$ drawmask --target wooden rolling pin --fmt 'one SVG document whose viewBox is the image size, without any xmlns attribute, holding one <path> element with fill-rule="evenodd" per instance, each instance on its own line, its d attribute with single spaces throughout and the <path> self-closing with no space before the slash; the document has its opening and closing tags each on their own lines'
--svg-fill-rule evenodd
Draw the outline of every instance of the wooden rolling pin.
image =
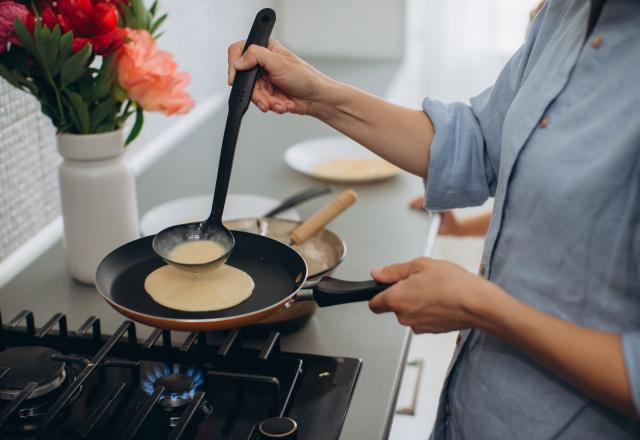
<svg viewBox="0 0 640 440">
<path fill-rule="evenodd" d="M 357 199 L 356 193 L 352 190 L 345 190 L 332 201 L 308 219 L 294 230 L 291 235 L 291 240 L 293 244 L 300 244 L 304 242 L 329 223 L 335 218 L 355 203 Z"/>
</svg>

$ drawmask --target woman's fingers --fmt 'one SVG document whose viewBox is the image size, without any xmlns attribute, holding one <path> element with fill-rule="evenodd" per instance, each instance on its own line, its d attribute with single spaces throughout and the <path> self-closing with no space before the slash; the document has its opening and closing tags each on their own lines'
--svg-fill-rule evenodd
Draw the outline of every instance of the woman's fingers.
<svg viewBox="0 0 640 440">
<path fill-rule="evenodd" d="M 402 296 L 404 287 L 401 282 L 400 284 L 396 284 L 381 292 L 372 298 L 369 302 L 369 306 L 372 311 L 377 314 L 391 312 L 398 312 L 398 308 L 400 307 L 400 303 L 399 298 Z"/>
<path fill-rule="evenodd" d="M 383 283 L 394 283 L 406 278 L 412 274 L 418 272 L 425 263 L 426 265 L 427 258 L 418 258 L 407 262 L 394 264 L 378 269 L 371 270 L 371 276 L 377 281 Z"/>
<path fill-rule="evenodd" d="M 259 65 L 267 71 L 271 71 L 280 61 L 280 55 L 277 54 L 264 47 L 256 45 L 251 45 L 239 58 L 235 59 L 233 65 L 236 70 L 247 70 Z"/>
<path fill-rule="evenodd" d="M 228 84 L 232 85 L 235 78 L 236 71 L 235 64 L 236 60 L 242 56 L 242 51 L 245 44 L 245 40 L 241 40 L 229 46 L 228 51 Z"/>
<path fill-rule="evenodd" d="M 389 296 L 385 290 L 372 298 L 369 302 L 369 306 L 371 311 L 377 314 L 386 313 L 392 311 L 391 306 L 389 303 Z"/>
<path fill-rule="evenodd" d="M 278 42 L 270 39 L 269 48 L 256 45 L 251 45 L 243 55 L 243 51 L 245 44 L 245 40 L 241 40 L 229 46 L 228 51 L 228 84 L 232 86 L 237 70 L 247 70 L 252 68 L 259 64 L 268 71 L 271 64 L 272 66 L 275 57 L 279 54 L 283 54 L 288 52 Z"/>
<path fill-rule="evenodd" d="M 263 112 L 267 112 L 270 108 L 269 89 L 267 86 L 268 81 L 260 76 L 256 82 L 252 96 L 252 100 L 257 107 Z"/>
</svg>

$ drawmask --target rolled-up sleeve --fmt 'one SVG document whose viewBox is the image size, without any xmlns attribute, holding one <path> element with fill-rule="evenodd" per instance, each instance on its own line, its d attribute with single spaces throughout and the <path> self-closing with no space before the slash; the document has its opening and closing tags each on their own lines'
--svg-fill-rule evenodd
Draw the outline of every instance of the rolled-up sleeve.
<svg viewBox="0 0 640 440">
<path fill-rule="evenodd" d="M 544 10 L 536 19 L 525 43 L 511 58 L 504 67 L 494 85 L 470 101 L 470 105 L 458 102 L 447 104 L 426 98 L 421 106 L 432 122 L 434 129 L 434 135 L 430 146 L 428 175 L 425 181 L 425 197 L 427 209 L 440 210 L 480 205 L 495 194 L 497 185 L 500 162 L 503 121 L 510 106 L 526 73 L 527 61 L 534 45 Z"/>
<path fill-rule="evenodd" d="M 435 130 L 431 145 L 428 176 L 425 180 L 425 193 L 426 207 L 433 210 L 442 210 L 454 208 L 480 205 L 495 193 L 497 178 L 496 173 L 489 157 L 481 127 L 471 107 L 462 103 L 446 104 L 426 98 L 423 102 L 423 108 L 430 118 Z"/>
<path fill-rule="evenodd" d="M 637 413 L 640 414 L 640 330 L 622 334 L 622 346 L 624 359 L 627 375 L 631 389 L 632 398 Z"/>
</svg>

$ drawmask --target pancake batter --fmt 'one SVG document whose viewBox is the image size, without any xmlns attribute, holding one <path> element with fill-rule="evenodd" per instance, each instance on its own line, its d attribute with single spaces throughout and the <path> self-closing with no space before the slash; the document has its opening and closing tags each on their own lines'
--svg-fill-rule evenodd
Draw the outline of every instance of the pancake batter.
<svg viewBox="0 0 640 440">
<path fill-rule="evenodd" d="M 235 306 L 246 300 L 252 293 L 255 286 L 253 279 L 246 272 L 228 265 L 223 265 L 215 270 L 198 273 L 182 271 L 170 265 L 166 265 L 155 270 L 145 278 L 144 288 L 154 301 L 166 307 L 178 310 L 194 312 L 223 310 Z"/>
<path fill-rule="evenodd" d="M 226 253 L 226 249 L 218 243 L 211 240 L 197 240 L 193 241 L 189 241 L 178 245 L 170 252 L 168 256 L 171 261 L 181 264 L 204 264 L 216 260 L 221 257 Z"/>
</svg>

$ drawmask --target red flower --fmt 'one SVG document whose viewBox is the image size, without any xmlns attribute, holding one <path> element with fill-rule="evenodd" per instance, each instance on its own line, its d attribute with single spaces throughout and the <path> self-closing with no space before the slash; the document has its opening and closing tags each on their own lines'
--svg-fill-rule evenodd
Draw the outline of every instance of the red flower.
<svg viewBox="0 0 640 440">
<path fill-rule="evenodd" d="M 27 8 L 23 5 L 12 1 L 0 1 L 0 53 L 2 53 L 6 50 L 9 43 L 19 45 L 21 44 L 15 33 L 14 26 L 14 21 L 16 17 L 24 23 L 28 20 L 29 12 Z"/>
<path fill-rule="evenodd" d="M 72 31 L 74 36 L 73 41 L 73 51 L 79 51 L 85 44 L 90 43 L 95 51 L 101 55 L 110 55 L 122 46 L 125 36 L 125 30 L 118 28 L 118 13 L 115 5 L 102 1 L 92 2 L 92 0 L 59 0 L 55 2 L 46 2 L 49 6 L 42 9 L 42 24 L 52 29 L 57 23 L 64 32 Z"/>
</svg>

